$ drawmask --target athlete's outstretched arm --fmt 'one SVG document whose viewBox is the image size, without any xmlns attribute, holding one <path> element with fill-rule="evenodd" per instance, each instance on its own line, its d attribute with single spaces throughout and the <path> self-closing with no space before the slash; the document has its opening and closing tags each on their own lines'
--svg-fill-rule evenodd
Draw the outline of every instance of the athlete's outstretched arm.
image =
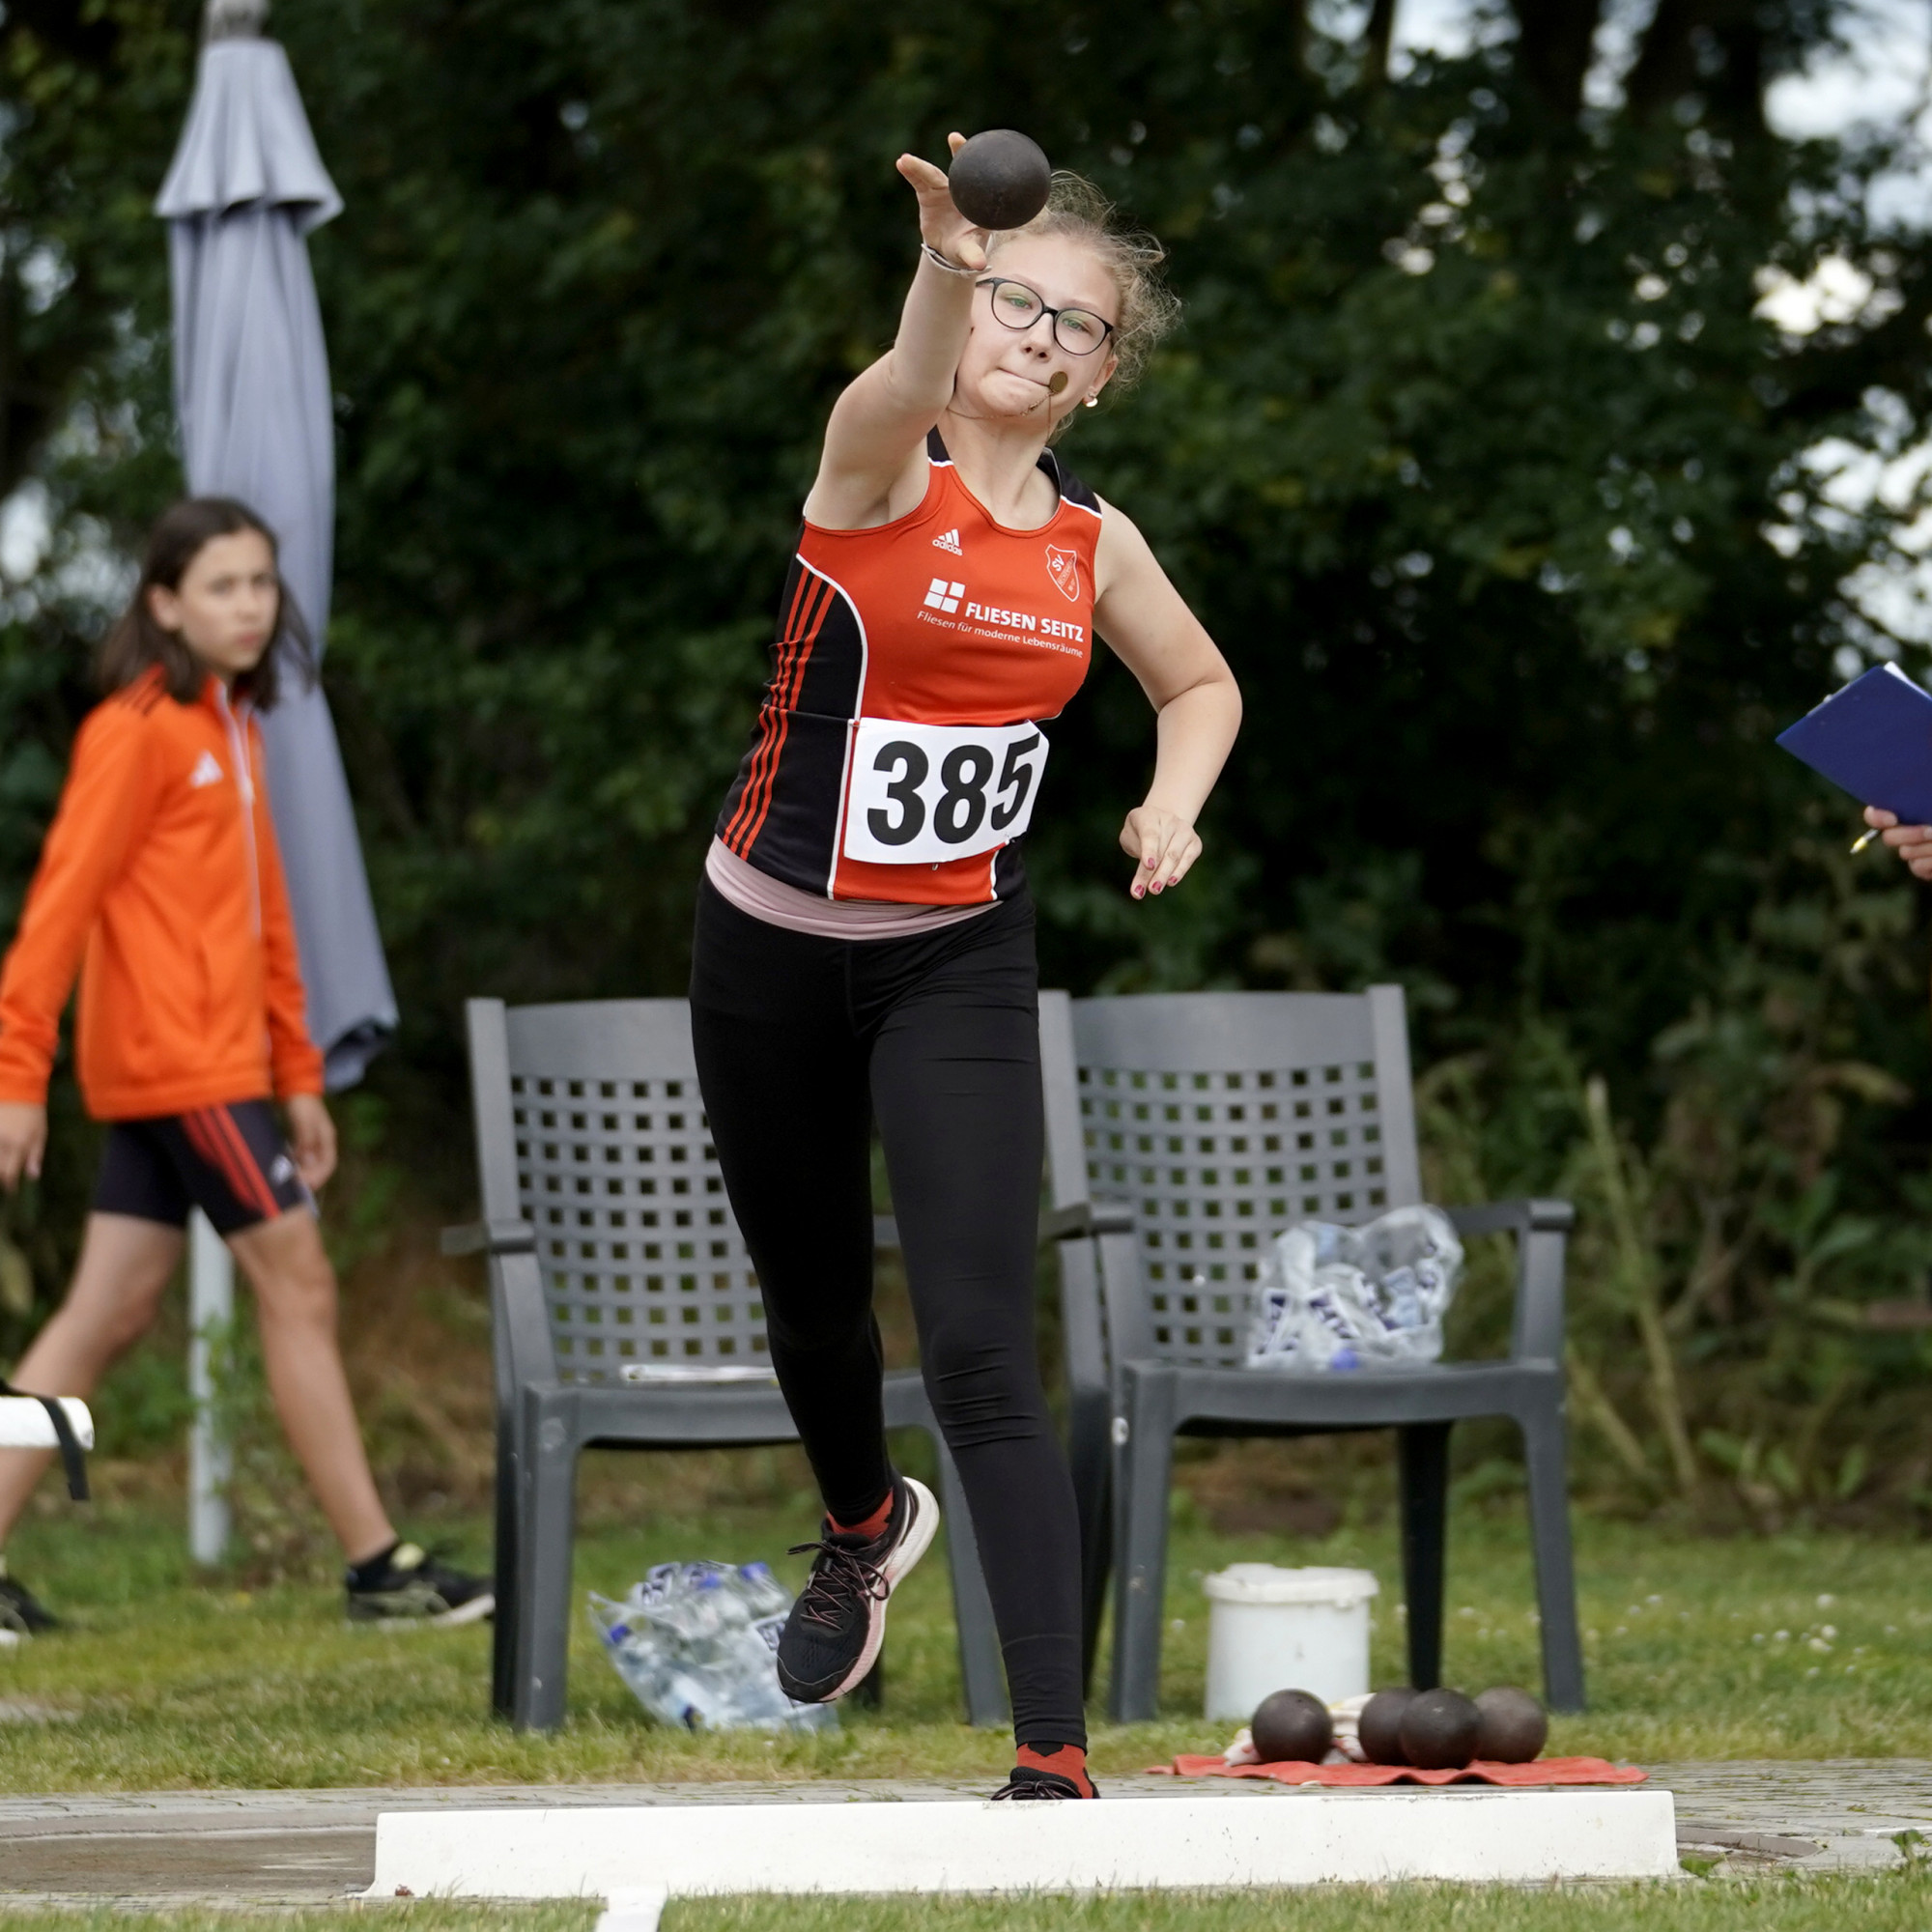
<svg viewBox="0 0 1932 1932">
<path fill-rule="evenodd" d="M 1202 850 L 1194 826 L 1238 732 L 1242 710 L 1239 690 L 1220 651 L 1172 584 L 1137 526 L 1108 503 L 1096 555 L 1095 629 L 1139 681 L 1157 714 L 1157 753 L 1154 776 L 1143 803 L 1127 814 L 1120 838 L 1122 849 L 1137 862 L 1130 892 L 1137 899 L 1179 883 Z"/>
<path fill-rule="evenodd" d="M 845 388 L 828 421 L 819 471 L 805 505 L 807 518 L 828 528 L 867 527 L 891 519 L 887 506 L 895 484 L 916 469 L 919 488 L 923 486 L 923 440 L 952 397 L 954 376 L 966 342 L 976 277 L 948 271 L 921 253 L 894 346 Z M 922 240 L 950 260 L 971 270 L 984 269 L 986 231 L 969 224 L 953 205 L 945 173 L 918 156 L 901 155 L 896 167 L 917 192 Z M 948 138 L 954 154 L 965 142 L 956 131 Z"/>
</svg>

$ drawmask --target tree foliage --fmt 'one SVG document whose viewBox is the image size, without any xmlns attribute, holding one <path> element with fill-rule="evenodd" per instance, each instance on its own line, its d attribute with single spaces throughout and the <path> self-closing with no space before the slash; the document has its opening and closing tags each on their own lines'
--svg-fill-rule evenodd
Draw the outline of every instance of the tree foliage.
<svg viewBox="0 0 1932 1932">
<path fill-rule="evenodd" d="M 1837 1300 L 1903 1293 L 1921 1268 L 1896 1170 L 1922 1157 L 1927 1077 L 1913 898 L 1877 854 L 1855 869 L 1822 856 L 1852 814 L 1769 744 L 1849 660 L 1899 648 L 1847 604 L 1842 580 L 1894 542 L 1897 516 L 1834 500 L 1812 452 L 1828 440 L 1894 452 L 1922 434 L 1932 245 L 1873 216 L 1868 185 L 1899 156 L 1885 131 L 1796 143 L 1767 125 L 1766 87 L 1845 29 L 1851 0 L 1660 0 L 1622 74 L 1605 74 L 1584 0 L 1494 5 L 1469 56 L 1390 67 L 1390 0 L 1348 42 L 1323 10 L 1259 0 L 917 10 L 901 18 L 853 0 L 289 0 L 276 15 L 348 212 L 314 239 L 341 418 L 338 592 L 327 668 L 408 1024 L 395 1065 L 454 1109 L 459 999 L 676 991 L 701 850 L 750 720 L 778 586 L 831 398 L 889 339 L 916 237 L 895 154 L 941 155 L 950 127 L 1023 126 L 1166 240 L 1188 322 L 1143 389 L 1080 421 L 1067 457 L 1140 523 L 1241 676 L 1250 721 L 1187 889 L 1154 906 L 1126 902 L 1113 832 L 1149 768 L 1151 725 L 1131 679 L 1104 666 L 1061 725 L 1032 859 L 1048 980 L 1080 987 L 1406 982 L 1425 1058 L 1461 1068 L 1450 1122 L 1484 1184 L 1549 1186 L 1605 1152 L 1586 1084 L 1600 1074 L 1643 1195 L 1679 1344 L 1700 1360 L 1771 1361 L 1766 1323 L 1806 1333 L 1784 1283 Z M 55 552 L 12 599 L 0 671 L 0 872 L 18 893 L 76 710 L 99 533 L 125 541 L 172 488 L 160 236 L 147 210 L 185 104 L 194 21 L 169 0 L 9 0 L 0 23 L 6 115 L 0 199 L 0 485 L 35 474 L 55 506 Z M 1803 277 L 1833 256 L 1870 281 L 1861 314 L 1792 337 L 1755 312 L 1767 271 Z M 1880 1230 L 1804 1273 L 1804 1201 Z M 1709 1428 L 1741 1442 L 1754 1426 L 1728 1383 Z M 1613 1403 L 1623 1327 L 1592 1314 Z M 1753 1415 L 1812 1398 L 1766 1370 Z M 1856 1357 L 1877 1390 L 1905 1359 Z"/>
</svg>

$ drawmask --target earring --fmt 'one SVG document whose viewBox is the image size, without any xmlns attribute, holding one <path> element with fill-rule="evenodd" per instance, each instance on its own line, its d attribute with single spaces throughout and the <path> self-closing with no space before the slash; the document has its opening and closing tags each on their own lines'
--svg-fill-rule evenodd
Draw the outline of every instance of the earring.
<svg viewBox="0 0 1932 1932">
<path fill-rule="evenodd" d="M 1097 395 L 1089 395 L 1085 400 L 1085 407 L 1090 409 L 1097 406 Z"/>
</svg>

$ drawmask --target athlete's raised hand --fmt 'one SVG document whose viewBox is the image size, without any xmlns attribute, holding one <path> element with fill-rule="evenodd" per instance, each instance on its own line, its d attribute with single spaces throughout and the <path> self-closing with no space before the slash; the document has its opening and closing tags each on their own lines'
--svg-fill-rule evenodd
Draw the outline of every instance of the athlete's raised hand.
<svg viewBox="0 0 1932 1932">
<path fill-rule="evenodd" d="M 1189 821 L 1171 810 L 1145 804 L 1128 813 L 1119 838 L 1123 852 L 1139 861 L 1129 892 L 1136 900 L 1179 884 L 1201 852 L 1203 843 Z"/>
<path fill-rule="evenodd" d="M 35 1103 L 0 1102 L 0 1186 L 11 1194 L 23 1179 L 39 1179 L 47 1134 L 46 1107 Z"/>
<path fill-rule="evenodd" d="M 946 173 L 919 156 L 904 153 L 895 165 L 918 195 L 922 239 L 950 260 L 974 270 L 985 268 L 987 230 L 970 224 L 953 204 Z M 955 155 L 965 144 L 965 136 L 955 131 L 948 135 L 950 151 Z"/>
</svg>

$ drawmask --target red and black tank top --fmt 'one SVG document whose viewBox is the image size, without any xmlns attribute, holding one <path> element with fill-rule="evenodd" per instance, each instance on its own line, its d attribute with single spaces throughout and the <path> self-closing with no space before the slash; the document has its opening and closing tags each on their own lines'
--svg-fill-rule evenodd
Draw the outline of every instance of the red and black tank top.
<svg viewBox="0 0 1932 1932">
<path fill-rule="evenodd" d="M 1039 464 L 1060 494 L 1056 515 L 1037 530 L 1017 531 L 999 525 L 964 487 L 936 430 L 928 436 L 928 486 L 919 506 L 878 528 L 838 532 L 805 524 L 786 582 L 756 727 L 716 828 L 723 844 L 772 877 L 825 897 L 948 907 L 1009 896 L 1024 878 L 1016 841 L 1030 818 L 1047 753 L 1041 722 L 1056 717 L 1083 682 L 1093 652 L 1094 563 L 1103 515 L 1097 497 L 1045 451 Z"/>
</svg>

